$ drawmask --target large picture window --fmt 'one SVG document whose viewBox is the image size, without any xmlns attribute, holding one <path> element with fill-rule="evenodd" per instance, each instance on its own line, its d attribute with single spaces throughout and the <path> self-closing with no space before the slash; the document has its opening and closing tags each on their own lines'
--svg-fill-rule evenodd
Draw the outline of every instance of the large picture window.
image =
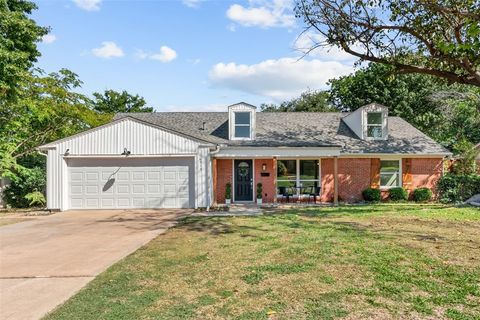
<svg viewBox="0 0 480 320">
<path fill-rule="evenodd" d="M 250 112 L 235 112 L 235 126 L 234 131 L 236 139 L 237 138 L 250 138 Z"/>
<path fill-rule="evenodd" d="M 315 187 L 319 186 L 319 160 L 306 160 L 297 159 L 293 160 L 277 160 L 277 187 Z"/>
<path fill-rule="evenodd" d="M 395 187 L 399 187 L 401 183 L 400 178 L 400 160 L 381 160 L 380 175 L 380 186 L 386 188 Z"/>
<path fill-rule="evenodd" d="M 382 121 L 382 113 L 380 112 L 370 112 L 368 113 L 367 114 L 367 137 L 376 138 L 382 138 L 383 134 Z"/>
</svg>

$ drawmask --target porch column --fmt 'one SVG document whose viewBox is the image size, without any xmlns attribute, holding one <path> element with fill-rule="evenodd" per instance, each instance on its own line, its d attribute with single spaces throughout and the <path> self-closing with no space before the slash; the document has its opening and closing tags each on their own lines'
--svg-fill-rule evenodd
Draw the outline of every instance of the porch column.
<svg viewBox="0 0 480 320">
<path fill-rule="evenodd" d="M 272 173 L 274 176 L 274 190 L 275 190 L 273 199 L 274 203 L 277 203 L 277 168 L 277 157 L 273 157 L 273 168 Z"/>
<path fill-rule="evenodd" d="M 338 156 L 334 156 L 334 205 L 337 206 L 338 206 Z"/>
<path fill-rule="evenodd" d="M 217 196 L 216 192 L 217 188 L 217 159 L 215 158 L 213 158 L 212 165 L 213 166 L 212 171 L 212 180 L 213 188 L 212 192 L 213 198 L 213 204 L 216 205 L 217 205 Z"/>
</svg>

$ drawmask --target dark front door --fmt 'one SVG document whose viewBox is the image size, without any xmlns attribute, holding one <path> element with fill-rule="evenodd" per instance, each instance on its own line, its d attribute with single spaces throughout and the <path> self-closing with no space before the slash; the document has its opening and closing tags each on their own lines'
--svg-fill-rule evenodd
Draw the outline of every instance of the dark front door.
<svg viewBox="0 0 480 320">
<path fill-rule="evenodd" d="M 253 201 L 252 187 L 253 183 L 252 170 L 252 160 L 235 160 L 234 168 L 235 176 L 235 201 Z"/>
</svg>

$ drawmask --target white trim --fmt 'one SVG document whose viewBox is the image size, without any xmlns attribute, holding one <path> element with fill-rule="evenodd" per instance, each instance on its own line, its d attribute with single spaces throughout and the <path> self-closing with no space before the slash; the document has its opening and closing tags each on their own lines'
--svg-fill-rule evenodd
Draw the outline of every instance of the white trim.
<svg viewBox="0 0 480 320">
<path fill-rule="evenodd" d="M 103 154 L 87 155 L 63 155 L 62 157 L 65 159 L 91 158 L 110 158 L 114 159 L 123 158 L 155 158 L 176 157 L 194 157 L 198 155 L 195 153 L 179 153 L 177 154 L 160 154 L 150 155 L 152 154 L 144 155 L 133 155 L 131 154 L 127 156 L 123 155 L 112 155 L 108 154 L 102 155 Z"/>
<path fill-rule="evenodd" d="M 232 183 L 231 181 L 232 187 L 231 202 L 234 203 L 235 203 L 235 159 L 232 159 Z"/>
<path fill-rule="evenodd" d="M 379 157 L 383 158 L 398 159 L 399 157 L 406 158 L 442 158 L 451 155 L 451 153 L 443 153 L 421 154 L 412 154 L 404 153 L 406 154 L 400 153 L 395 154 L 389 153 L 357 153 L 359 154 L 351 153 L 342 153 L 344 154 L 340 154 L 339 158 L 379 158 Z"/>
<path fill-rule="evenodd" d="M 314 148 L 302 147 L 295 148 L 275 147 L 267 147 L 263 148 L 257 147 L 233 147 L 222 149 L 216 155 L 217 158 L 241 158 L 241 157 L 250 159 L 255 158 L 275 157 L 282 158 L 306 158 L 310 157 L 315 159 L 322 157 L 339 156 L 341 147 L 318 147 Z"/>
<path fill-rule="evenodd" d="M 388 190 L 392 188 L 403 187 L 403 179 L 402 175 L 403 175 L 402 169 L 403 159 L 398 157 L 394 159 L 390 158 L 380 158 L 380 161 L 393 161 L 398 161 L 399 165 L 399 169 L 398 173 L 399 177 L 398 176 L 399 184 L 400 185 L 392 186 L 382 186 L 381 183 L 381 162 L 380 163 L 380 170 L 379 174 L 380 178 L 379 185 L 380 190 Z"/>
</svg>

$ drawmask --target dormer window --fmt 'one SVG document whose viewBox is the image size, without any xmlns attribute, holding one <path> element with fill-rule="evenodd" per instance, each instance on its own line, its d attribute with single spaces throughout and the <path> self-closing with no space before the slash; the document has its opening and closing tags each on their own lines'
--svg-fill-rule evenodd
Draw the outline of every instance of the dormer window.
<svg viewBox="0 0 480 320">
<path fill-rule="evenodd" d="M 251 132 L 251 125 L 250 116 L 251 112 L 235 112 L 234 115 L 235 126 L 234 129 L 234 137 L 237 138 L 250 138 Z"/>
<path fill-rule="evenodd" d="M 375 139 L 380 139 L 384 136 L 383 135 L 382 112 L 368 112 L 367 115 L 367 137 Z"/>
</svg>

